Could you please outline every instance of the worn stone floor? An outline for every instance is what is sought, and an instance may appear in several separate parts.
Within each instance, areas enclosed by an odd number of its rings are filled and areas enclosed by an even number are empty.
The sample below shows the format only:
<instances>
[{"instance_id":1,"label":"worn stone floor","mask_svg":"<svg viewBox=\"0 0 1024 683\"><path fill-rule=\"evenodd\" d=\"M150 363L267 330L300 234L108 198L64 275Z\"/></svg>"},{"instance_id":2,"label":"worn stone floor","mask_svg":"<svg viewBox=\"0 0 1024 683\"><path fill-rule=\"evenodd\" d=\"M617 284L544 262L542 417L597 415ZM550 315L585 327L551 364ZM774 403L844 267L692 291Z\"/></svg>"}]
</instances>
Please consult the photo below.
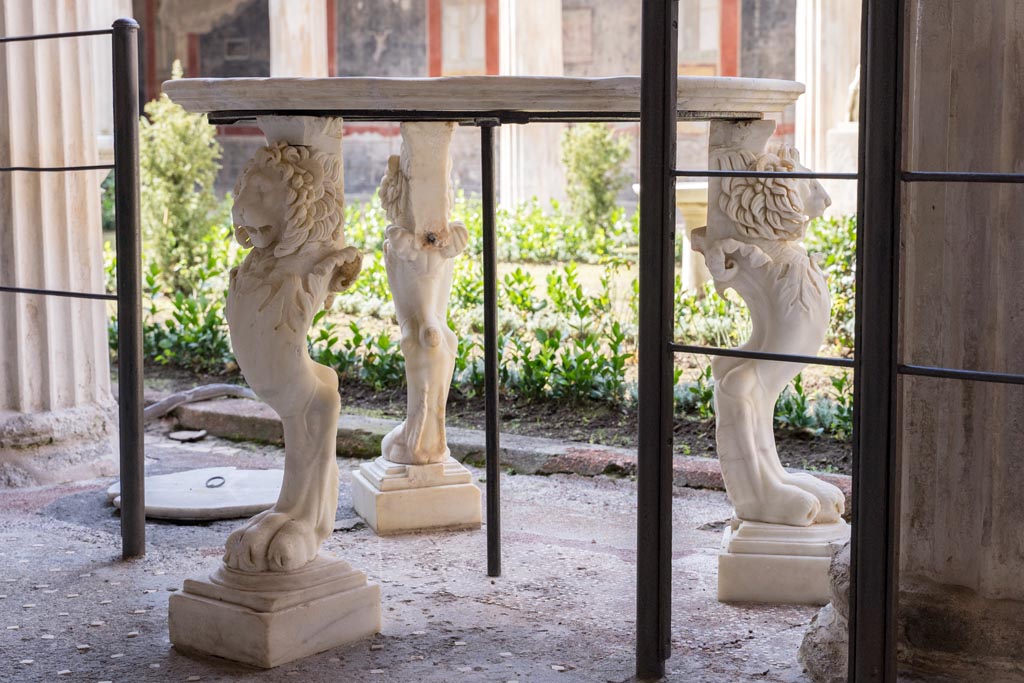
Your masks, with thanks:
<instances>
[{"instance_id":1,"label":"worn stone floor","mask_svg":"<svg viewBox=\"0 0 1024 683\"><path fill-rule=\"evenodd\" d=\"M361 524L346 523L326 542L326 550L350 561L382 585L383 631L376 637L265 672L214 658L190 658L175 652L167 637L167 598L189 575L207 572L219 561L222 543L237 521L185 525L156 522L147 525L148 551L144 559L120 562L118 518L103 494L110 480L0 492L0 680L5 682L282 681L381 683L476 682L630 682L634 666L635 481L602 477L520 475L503 477L503 577L486 577L484 530L379 538ZM752 681L806 683L795 653L814 608L722 605L715 600L716 555L721 525L731 512L723 492L678 488L674 499L673 653L667 681L721 683ZM177 444L154 432L147 437L147 465L152 474L219 464L258 467L283 466L281 449L210 439L191 445ZM344 459L339 519L352 519L347 473L357 462Z\"/></svg>"}]
</instances>

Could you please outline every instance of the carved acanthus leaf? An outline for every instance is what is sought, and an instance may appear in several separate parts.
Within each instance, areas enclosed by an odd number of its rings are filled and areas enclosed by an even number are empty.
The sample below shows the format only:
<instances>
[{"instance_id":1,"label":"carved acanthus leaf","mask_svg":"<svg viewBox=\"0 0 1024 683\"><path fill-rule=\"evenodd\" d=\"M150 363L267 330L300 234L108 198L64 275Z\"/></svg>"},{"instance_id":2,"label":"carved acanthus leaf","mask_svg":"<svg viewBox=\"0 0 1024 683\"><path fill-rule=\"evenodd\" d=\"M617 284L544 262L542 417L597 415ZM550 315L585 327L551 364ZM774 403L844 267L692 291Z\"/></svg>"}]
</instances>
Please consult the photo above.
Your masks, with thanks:
<instances>
[{"instance_id":1,"label":"carved acanthus leaf","mask_svg":"<svg viewBox=\"0 0 1024 683\"><path fill-rule=\"evenodd\" d=\"M389 223L394 224L401 222L401 216L408 189L408 180L401 168L401 158L397 155L392 155L389 159L386 173L382 178L379 193L381 203Z\"/></svg>"}]
</instances>

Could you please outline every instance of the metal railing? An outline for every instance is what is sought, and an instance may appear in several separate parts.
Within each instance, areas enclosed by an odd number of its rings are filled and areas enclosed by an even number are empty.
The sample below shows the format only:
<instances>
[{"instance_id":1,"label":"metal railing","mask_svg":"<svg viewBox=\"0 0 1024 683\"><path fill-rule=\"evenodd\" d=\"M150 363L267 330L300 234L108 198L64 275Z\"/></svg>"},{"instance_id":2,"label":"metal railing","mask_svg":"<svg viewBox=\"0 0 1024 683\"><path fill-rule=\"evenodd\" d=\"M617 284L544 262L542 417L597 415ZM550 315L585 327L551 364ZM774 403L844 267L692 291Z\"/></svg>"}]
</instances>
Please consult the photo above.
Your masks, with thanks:
<instances>
[{"instance_id":1,"label":"metal railing","mask_svg":"<svg viewBox=\"0 0 1024 683\"><path fill-rule=\"evenodd\" d=\"M111 35L113 93L114 163L58 167L12 166L0 167L0 172L19 173L52 173L113 170L115 178L116 272L116 294L83 292L23 287L5 284L0 287L0 293L51 296L97 300L113 300L117 302L118 337L118 396L122 558L138 557L145 553L144 459L141 276L139 165L138 25L133 19L118 19L109 29L4 37L0 37L0 44Z\"/></svg>"},{"instance_id":2,"label":"metal railing","mask_svg":"<svg viewBox=\"0 0 1024 683\"><path fill-rule=\"evenodd\" d=\"M902 158L904 25L905 0L863 0L861 133L857 173L714 171L675 170L675 126L670 114L676 95L677 0L644 0L641 102L640 376L639 383L637 673L642 680L664 676L664 660L670 655L672 430L672 354L681 352L854 368L853 515L851 554L849 682L854 683L896 683L899 509L897 485L900 467L897 445L897 382L900 375L1024 385L1024 374L905 364L898 360L901 185L919 182L970 183L1024 183L1024 173L904 171ZM853 360L684 345L672 339L674 227L672 185L675 177L763 177L859 180L858 195L855 349Z\"/></svg>"}]
</instances>

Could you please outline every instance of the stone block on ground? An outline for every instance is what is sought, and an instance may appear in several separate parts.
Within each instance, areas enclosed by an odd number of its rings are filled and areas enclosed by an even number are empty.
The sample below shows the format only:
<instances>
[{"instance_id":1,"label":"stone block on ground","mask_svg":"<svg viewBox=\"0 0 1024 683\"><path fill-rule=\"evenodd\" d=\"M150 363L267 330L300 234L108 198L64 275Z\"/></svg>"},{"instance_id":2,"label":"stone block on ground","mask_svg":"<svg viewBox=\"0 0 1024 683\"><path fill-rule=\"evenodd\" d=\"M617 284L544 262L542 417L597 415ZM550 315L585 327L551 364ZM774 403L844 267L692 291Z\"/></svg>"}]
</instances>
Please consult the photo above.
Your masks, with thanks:
<instances>
[{"instance_id":1,"label":"stone block on ground","mask_svg":"<svg viewBox=\"0 0 1024 683\"><path fill-rule=\"evenodd\" d=\"M472 474L462 465L450 457L446 462L423 465L405 465L390 462L381 457L370 463L365 463L352 473L352 497L354 509L378 535L390 535L440 529L475 529L481 526L481 492L472 481Z\"/></svg>"},{"instance_id":2,"label":"stone block on ground","mask_svg":"<svg viewBox=\"0 0 1024 683\"><path fill-rule=\"evenodd\" d=\"M725 529L718 565L718 599L723 602L749 602L791 604L826 604L830 598L829 568L834 544L843 544L849 539L850 527L843 521L828 524L824 523L801 527L745 521L735 521Z\"/></svg>"},{"instance_id":3,"label":"stone block on ground","mask_svg":"<svg viewBox=\"0 0 1024 683\"><path fill-rule=\"evenodd\" d=\"M367 581L365 574L341 560L321 555L310 564L294 572L249 573L231 570L222 566L208 577L186 580L183 591L169 597L168 621L171 643L182 652L212 655L262 668L271 668L373 635L381 629L380 587Z\"/></svg>"}]
</instances>

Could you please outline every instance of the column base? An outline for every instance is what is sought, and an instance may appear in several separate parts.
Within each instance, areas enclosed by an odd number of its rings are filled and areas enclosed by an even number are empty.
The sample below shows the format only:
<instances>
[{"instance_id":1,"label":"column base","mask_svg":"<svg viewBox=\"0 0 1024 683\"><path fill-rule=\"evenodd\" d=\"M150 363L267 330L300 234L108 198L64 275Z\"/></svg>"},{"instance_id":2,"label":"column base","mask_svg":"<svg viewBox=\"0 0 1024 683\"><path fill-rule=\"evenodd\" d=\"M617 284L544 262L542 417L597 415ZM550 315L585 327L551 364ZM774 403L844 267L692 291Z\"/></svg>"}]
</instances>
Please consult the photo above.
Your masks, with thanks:
<instances>
[{"instance_id":1,"label":"column base","mask_svg":"<svg viewBox=\"0 0 1024 683\"><path fill-rule=\"evenodd\" d=\"M168 621L171 641L179 651L207 654L263 668L271 668L371 636L381 630L380 586L367 581L365 574L339 559L320 555L312 563L293 572L250 573L233 570L222 565L207 578L187 579L182 592L170 596Z\"/></svg>"},{"instance_id":2,"label":"column base","mask_svg":"<svg viewBox=\"0 0 1024 683\"><path fill-rule=\"evenodd\" d=\"M481 527L481 495L468 469L449 456L445 462L425 465L404 465L391 462L381 456L371 463L364 463L352 475L352 493L354 509L378 535L387 535L445 529L475 529Z\"/></svg>"},{"instance_id":3,"label":"column base","mask_svg":"<svg viewBox=\"0 0 1024 683\"><path fill-rule=\"evenodd\" d=\"M833 545L845 543L850 538L850 526L843 521L802 527L733 520L732 524L726 528L719 557L718 576L718 600L722 602L746 602L823 605L830 601L829 569Z\"/></svg>"},{"instance_id":4,"label":"column base","mask_svg":"<svg viewBox=\"0 0 1024 683\"><path fill-rule=\"evenodd\" d=\"M85 404L60 410L35 413L0 411L0 488L36 486L115 475L118 471L117 450L117 405L112 401Z\"/></svg>"}]
</instances>

